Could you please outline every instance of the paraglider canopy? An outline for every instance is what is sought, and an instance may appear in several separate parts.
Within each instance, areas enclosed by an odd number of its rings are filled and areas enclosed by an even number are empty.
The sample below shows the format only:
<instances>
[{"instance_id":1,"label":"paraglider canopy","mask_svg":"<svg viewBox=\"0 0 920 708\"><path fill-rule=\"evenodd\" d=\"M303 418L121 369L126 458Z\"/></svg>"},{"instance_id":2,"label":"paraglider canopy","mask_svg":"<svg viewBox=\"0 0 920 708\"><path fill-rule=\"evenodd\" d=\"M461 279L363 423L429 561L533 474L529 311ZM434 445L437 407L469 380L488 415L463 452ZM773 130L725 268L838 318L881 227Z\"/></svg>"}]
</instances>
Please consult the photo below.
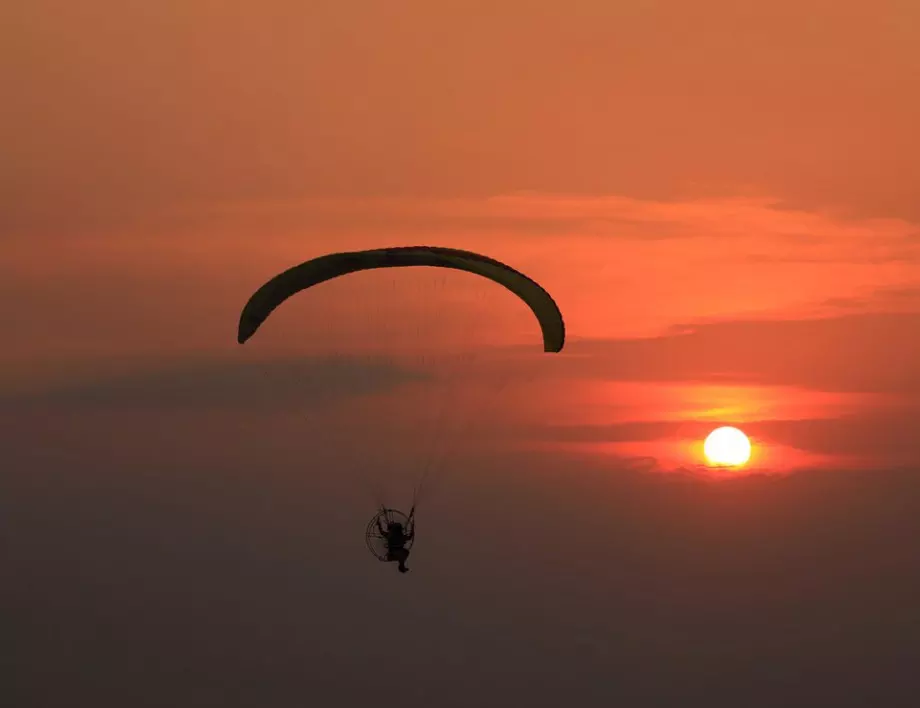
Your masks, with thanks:
<instances>
[{"instance_id":1,"label":"paraglider canopy","mask_svg":"<svg viewBox=\"0 0 920 708\"><path fill-rule=\"evenodd\" d=\"M238 343L246 342L277 307L296 293L326 281L354 272L381 268L425 266L447 268L469 272L489 279L505 287L525 302L537 318L543 334L544 352L560 352L564 346L565 330L561 312L549 293L533 280L507 265L482 255L458 249L428 246L386 248L330 254L307 261L282 272L267 282L252 295L241 313L238 331Z\"/></svg>"}]
</instances>

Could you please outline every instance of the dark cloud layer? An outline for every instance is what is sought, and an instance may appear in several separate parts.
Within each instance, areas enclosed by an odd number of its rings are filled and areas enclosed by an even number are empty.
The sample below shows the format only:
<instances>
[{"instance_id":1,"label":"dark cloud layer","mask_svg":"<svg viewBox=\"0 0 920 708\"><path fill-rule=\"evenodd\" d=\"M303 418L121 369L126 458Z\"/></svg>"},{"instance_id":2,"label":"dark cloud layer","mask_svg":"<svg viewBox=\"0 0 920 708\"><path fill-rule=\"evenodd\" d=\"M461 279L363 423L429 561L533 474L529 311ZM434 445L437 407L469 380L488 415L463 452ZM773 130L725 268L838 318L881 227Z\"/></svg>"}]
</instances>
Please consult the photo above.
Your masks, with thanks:
<instances>
[{"instance_id":1,"label":"dark cloud layer","mask_svg":"<svg viewBox=\"0 0 920 708\"><path fill-rule=\"evenodd\" d=\"M402 577L365 555L360 535L371 508L349 485L332 449L323 454L324 472L304 472L291 455L296 443L269 455L259 438L226 444L232 431L202 419L183 445L168 448L149 438L142 445L74 417L71 442L44 450L13 441L6 446L0 528L3 543L5 634L15 651L6 657L8 695L16 706L94 705L361 706L380 700L380 664L394 651L401 666L400 703L407 706L607 705L810 706L911 705L919 687L914 664L920 645L920 566L913 541L920 531L916 470L811 473L779 478L757 476L721 484L578 464L542 456L494 459L455 477L439 500L420 511L423 527L410 576Z\"/></svg>"},{"instance_id":2,"label":"dark cloud layer","mask_svg":"<svg viewBox=\"0 0 920 708\"><path fill-rule=\"evenodd\" d=\"M37 391L0 396L0 402L13 410L23 406L48 405L75 410L100 408L171 409L197 409L218 408L242 410L250 406L261 406L267 410L286 410L314 405L332 400L377 393L423 378L424 374L380 357L355 357L339 356L264 360L229 361L225 359L200 359L172 364L160 364L156 368L97 377L82 381L63 384Z\"/></svg>"}]
</instances>

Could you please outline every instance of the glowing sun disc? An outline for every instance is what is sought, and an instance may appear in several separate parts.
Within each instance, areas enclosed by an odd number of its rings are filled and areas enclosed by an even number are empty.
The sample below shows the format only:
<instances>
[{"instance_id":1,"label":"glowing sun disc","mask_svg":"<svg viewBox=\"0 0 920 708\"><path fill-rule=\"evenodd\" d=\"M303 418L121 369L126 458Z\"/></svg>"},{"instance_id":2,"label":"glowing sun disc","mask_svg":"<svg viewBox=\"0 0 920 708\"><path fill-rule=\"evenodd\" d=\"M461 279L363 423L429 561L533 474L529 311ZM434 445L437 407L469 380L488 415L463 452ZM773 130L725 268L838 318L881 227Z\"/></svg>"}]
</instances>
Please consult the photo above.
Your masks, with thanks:
<instances>
[{"instance_id":1,"label":"glowing sun disc","mask_svg":"<svg viewBox=\"0 0 920 708\"><path fill-rule=\"evenodd\" d=\"M713 430L706 439L704 445L704 454L707 460L711 465L730 466L739 466L744 464L749 460L751 453L751 445L749 440L743 432L736 428L728 426L724 426Z\"/></svg>"}]
</instances>

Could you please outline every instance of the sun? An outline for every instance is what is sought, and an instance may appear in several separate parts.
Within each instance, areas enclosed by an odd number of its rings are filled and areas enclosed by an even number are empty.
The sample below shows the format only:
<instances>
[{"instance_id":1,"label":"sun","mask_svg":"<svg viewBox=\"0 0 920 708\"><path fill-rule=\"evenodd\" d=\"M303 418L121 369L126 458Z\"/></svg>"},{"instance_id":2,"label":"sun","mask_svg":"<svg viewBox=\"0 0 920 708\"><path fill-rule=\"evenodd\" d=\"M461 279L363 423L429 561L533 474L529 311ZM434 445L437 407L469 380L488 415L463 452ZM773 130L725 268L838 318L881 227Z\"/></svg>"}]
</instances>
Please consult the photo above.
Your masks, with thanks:
<instances>
[{"instance_id":1,"label":"sun","mask_svg":"<svg viewBox=\"0 0 920 708\"><path fill-rule=\"evenodd\" d=\"M704 455L711 466L742 466L750 459L751 451L751 444L747 436L739 429L727 425L713 430L706 439L704 445Z\"/></svg>"}]
</instances>

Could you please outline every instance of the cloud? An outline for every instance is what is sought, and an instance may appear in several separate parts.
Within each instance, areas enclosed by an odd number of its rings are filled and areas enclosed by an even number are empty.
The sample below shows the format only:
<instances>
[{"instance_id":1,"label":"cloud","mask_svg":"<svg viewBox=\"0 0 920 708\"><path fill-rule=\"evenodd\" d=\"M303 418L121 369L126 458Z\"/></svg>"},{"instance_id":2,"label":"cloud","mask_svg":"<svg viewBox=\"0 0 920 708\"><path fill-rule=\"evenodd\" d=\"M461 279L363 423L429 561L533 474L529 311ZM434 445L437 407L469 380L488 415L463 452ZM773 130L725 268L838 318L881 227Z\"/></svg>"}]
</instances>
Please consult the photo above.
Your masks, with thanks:
<instances>
[{"instance_id":1,"label":"cloud","mask_svg":"<svg viewBox=\"0 0 920 708\"><path fill-rule=\"evenodd\" d=\"M906 283L902 285L878 288L867 294L832 298L826 300L820 305L837 310L857 311L914 312L920 310L920 286L912 283Z\"/></svg>"},{"instance_id":2,"label":"cloud","mask_svg":"<svg viewBox=\"0 0 920 708\"><path fill-rule=\"evenodd\" d=\"M746 320L676 325L670 333L656 337L626 340L587 340L571 342L571 352L580 354L578 366L571 369L575 375L622 381L674 381L795 386L813 390L846 392L915 393L920 391L920 369L917 364L920 347L920 313L903 312L859 314L808 320Z\"/></svg>"},{"instance_id":3,"label":"cloud","mask_svg":"<svg viewBox=\"0 0 920 708\"><path fill-rule=\"evenodd\" d=\"M892 260L896 250L906 256L913 224L898 220L843 219L821 212L785 209L769 198L703 199L668 202L609 195L515 193L481 198L344 198L216 200L174 208L171 222L152 220L136 230L60 240L53 246L27 234L9 246L10 258L1 265L2 314L16 327L11 344L26 359L66 338L71 349L132 346L166 348L192 342L194 350L215 345L249 293L271 274L307 258L329 252L425 241L486 252L523 270L549 288L564 309L573 337L659 331L661 326L701 316L738 317L739 312L797 314L814 303L838 307L872 289L911 287L920 279L920 260ZM348 288L372 282L364 278L349 282ZM906 298L889 306L904 310Z\"/></svg>"},{"instance_id":4,"label":"cloud","mask_svg":"<svg viewBox=\"0 0 920 708\"><path fill-rule=\"evenodd\" d=\"M0 402L6 409L37 405L51 405L77 409L114 408L174 409L223 408L288 410L319 405L330 401L382 392L422 378L424 374L381 358L363 357L304 357L306 358L239 362L216 359L181 362L152 369L96 377L23 393L0 395Z\"/></svg>"},{"instance_id":5,"label":"cloud","mask_svg":"<svg viewBox=\"0 0 920 708\"><path fill-rule=\"evenodd\" d=\"M916 405L884 409L872 409L834 417L819 417L796 419L761 419L745 420L740 426L758 445L782 447L813 454L853 460L863 465L868 460L888 466L920 465L920 443L916 435L916 423L920 410ZM700 442L713 428L726 424L738 425L738 420L651 420L601 424L545 425L517 429L516 434L545 443L579 443L592 444L689 441Z\"/></svg>"},{"instance_id":6,"label":"cloud","mask_svg":"<svg viewBox=\"0 0 920 708\"><path fill-rule=\"evenodd\" d=\"M873 410L832 418L823 418L800 420L768 420L745 423L745 430L751 434L762 437L803 450L825 454L852 456L902 464L920 465L920 442L916 434L916 423L920 410L914 405L890 410Z\"/></svg>"},{"instance_id":7,"label":"cloud","mask_svg":"<svg viewBox=\"0 0 920 708\"><path fill-rule=\"evenodd\" d=\"M651 441L671 437L680 432L688 430L688 424L675 421L631 421L622 423L604 424L548 425L536 426L524 431L543 441L574 442L632 442ZM713 425L708 423L702 423L690 426L693 430L712 429Z\"/></svg>"},{"instance_id":8,"label":"cloud","mask_svg":"<svg viewBox=\"0 0 920 708\"><path fill-rule=\"evenodd\" d=\"M843 217L818 209L794 209L767 195L686 196L681 198L651 199L616 193L593 194L517 191L478 196L436 197L379 197L272 199L201 203L176 210L174 215L255 220L264 225L306 228L317 232L378 231L417 233L518 233L535 236L567 234L622 239L655 240L693 238L730 238L762 243L763 238L780 247L783 253L751 253L751 261L793 261L847 262L863 259L907 259L916 254L918 226L910 221L895 219Z\"/></svg>"}]
</instances>

